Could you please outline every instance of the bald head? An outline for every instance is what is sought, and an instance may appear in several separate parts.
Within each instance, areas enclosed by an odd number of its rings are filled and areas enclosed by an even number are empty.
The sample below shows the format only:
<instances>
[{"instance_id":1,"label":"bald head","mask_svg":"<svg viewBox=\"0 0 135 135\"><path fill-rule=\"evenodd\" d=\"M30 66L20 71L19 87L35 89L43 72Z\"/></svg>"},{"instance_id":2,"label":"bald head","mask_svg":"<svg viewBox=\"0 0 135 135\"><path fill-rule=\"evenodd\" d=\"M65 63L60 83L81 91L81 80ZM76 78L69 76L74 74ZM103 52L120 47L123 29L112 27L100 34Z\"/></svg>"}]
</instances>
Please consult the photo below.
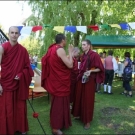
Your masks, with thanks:
<instances>
[{"instance_id":1,"label":"bald head","mask_svg":"<svg viewBox=\"0 0 135 135\"><path fill-rule=\"evenodd\" d=\"M78 47L74 47L73 52L73 57L77 57L75 58L79 57L80 49Z\"/></svg>"},{"instance_id":2,"label":"bald head","mask_svg":"<svg viewBox=\"0 0 135 135\"><path fill-rule=\"evenodd\" d=\"M78 47L74 47L73 51L78 52L80 52L80 49Z\"/></svg>"},{"instance_id":3,"label":"bald head","mask_svg":"<svg viewBox=\"0 0 135 135\"><path fill-rule=\"evenodd\" d=\"M9 29L9 33L14 29L16 29L18 32L19 34L19 30L17 26L11 26Z\"/></svg>"},{"instance_id":4,"label":"bald head","mask_svg":"<svg viewBox=\"0 0 135 135\"><path fill-rule=\"evenodd\" d=\"M11 26L9 29L9 34L8 32L10 42L12 42L12 44L16 44L18 39L20 35L20 33L18 27L14 26Z\"/></svg>"}]
</instances>

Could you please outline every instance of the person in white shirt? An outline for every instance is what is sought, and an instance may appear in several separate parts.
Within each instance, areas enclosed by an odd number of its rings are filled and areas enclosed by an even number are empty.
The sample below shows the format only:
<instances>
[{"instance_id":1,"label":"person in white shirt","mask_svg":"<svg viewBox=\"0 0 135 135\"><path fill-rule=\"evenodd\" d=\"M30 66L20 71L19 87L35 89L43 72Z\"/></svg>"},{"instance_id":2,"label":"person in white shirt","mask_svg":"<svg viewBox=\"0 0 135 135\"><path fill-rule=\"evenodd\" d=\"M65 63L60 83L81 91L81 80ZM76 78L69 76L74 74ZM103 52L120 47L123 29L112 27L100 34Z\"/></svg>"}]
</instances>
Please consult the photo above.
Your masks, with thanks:
<instances>
[{"instance_id":1,"label":"person in white shirt","mask_svg":"<svg viewBox=\"0 0 135 135\"><path fill-rule=\"evenodd\" d=\"M38 58L37 54L35 56L34 54L33 60L36 68L37 66Z\"/></svg>"}]
</instances>

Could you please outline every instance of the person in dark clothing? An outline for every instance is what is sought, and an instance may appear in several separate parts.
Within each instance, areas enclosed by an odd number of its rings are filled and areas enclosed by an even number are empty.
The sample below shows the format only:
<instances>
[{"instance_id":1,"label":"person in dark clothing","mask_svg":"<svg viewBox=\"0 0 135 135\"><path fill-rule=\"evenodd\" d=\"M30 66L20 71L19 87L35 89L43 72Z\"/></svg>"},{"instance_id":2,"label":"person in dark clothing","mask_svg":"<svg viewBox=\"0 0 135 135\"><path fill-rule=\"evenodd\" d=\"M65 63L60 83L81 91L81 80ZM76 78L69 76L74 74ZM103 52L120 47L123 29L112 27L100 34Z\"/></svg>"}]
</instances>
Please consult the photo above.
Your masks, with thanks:
<instances>
[{"instance_id":1,"label":"person in dark clothing","mask_svg":"<svg viewBox=\"0 0 135 135\"><path fill-rule=\"evenodd\" d=\"M132 62L130 58L130 53L129 52L125 52L125 56L124 67L125 65L123 72L123 82L123 86L125 90L120 94L125 95L129 97L132 97L132 90L130 85L130 81L132 80ZM126 80L124 79L125 77L124 76L128 74L129 75L131 79L128 80Z\"/></svg>"}]
</instances>

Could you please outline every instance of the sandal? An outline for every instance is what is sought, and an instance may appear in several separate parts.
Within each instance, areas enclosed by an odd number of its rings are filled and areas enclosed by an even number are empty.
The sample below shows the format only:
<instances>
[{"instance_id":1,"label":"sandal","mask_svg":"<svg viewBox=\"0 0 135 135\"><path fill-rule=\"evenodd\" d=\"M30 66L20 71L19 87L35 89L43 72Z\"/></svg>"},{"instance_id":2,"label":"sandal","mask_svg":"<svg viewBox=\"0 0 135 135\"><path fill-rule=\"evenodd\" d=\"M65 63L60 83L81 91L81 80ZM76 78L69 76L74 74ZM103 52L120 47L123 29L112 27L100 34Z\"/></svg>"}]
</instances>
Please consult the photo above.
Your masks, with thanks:
<instances>
[{"instance_id":1,"label":"sandal","mask_svg":"<svg viewBox=\"0 0 135 135\"><path fill-rule=\"evenodd\" d=\"M65 135L59 130L55 131L56 132L52 131L52 135Z\"/></svg>"},{"instance_id":2,"label":"sandal","mask_svg":"<svg viewBox=\"0 0 135 135\"><path fill-rule=\"evenodd\" d=\"M85 130L88 130L90 128L90 124L87 125L87 123L84 127Z\"/></svg>"}]
</instances>

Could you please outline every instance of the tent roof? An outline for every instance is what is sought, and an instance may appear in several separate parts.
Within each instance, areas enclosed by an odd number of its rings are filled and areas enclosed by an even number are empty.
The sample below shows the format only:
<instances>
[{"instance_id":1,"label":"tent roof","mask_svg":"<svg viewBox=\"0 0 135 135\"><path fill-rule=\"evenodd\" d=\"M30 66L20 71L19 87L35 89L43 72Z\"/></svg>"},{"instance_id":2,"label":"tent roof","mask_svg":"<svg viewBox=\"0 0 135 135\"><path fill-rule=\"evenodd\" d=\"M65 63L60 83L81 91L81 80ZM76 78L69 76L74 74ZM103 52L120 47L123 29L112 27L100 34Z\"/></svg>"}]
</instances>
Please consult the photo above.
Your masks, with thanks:
<instances>
[{"instance_id":1,"label":"tent roof","mask_svg":"<svg viewBox=\"0 0 135 135\"><path fill-rule=\"evenodd\" d=\"M84 39L89 39L91 42L93 47L95 48L99 47L98 48L100 47L101 48L128 48L135 47L135 36L127 35L93 35L95 36L90 35L86 35L86 38Z\"/></svg>"}]
</instances>

